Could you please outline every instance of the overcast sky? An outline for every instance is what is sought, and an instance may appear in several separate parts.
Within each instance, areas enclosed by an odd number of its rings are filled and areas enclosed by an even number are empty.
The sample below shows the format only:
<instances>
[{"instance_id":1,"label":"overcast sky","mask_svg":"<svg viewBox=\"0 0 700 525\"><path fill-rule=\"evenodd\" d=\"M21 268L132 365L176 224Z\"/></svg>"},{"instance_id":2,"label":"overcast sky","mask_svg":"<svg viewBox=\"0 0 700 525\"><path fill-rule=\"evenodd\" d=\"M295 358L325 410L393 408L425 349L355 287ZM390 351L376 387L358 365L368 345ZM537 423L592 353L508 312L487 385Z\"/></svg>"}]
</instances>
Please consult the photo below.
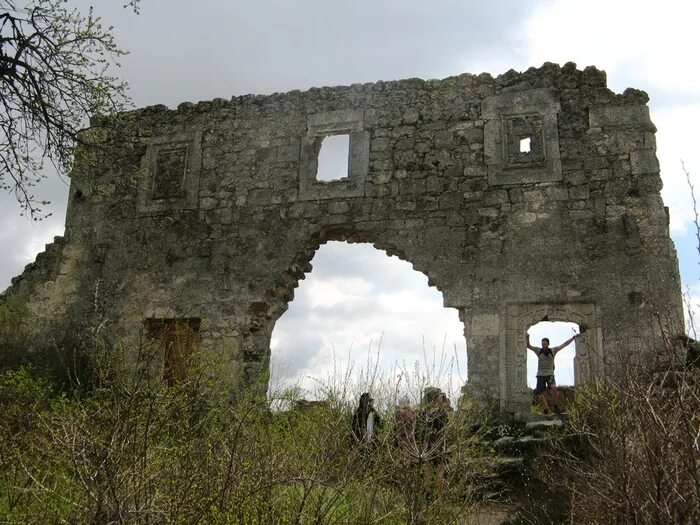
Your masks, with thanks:
<instances>
[{"instance_id":1,"label":"overcast sky","mask_svg":"<svg viewBox=\"0 0 700 525\"><path fill-rule=\"evenodd\" d=\"M135 107L162 103L174 108L181 102L258 93L271 93L312 87L415 77L440 78L465 72L500 74L510 69L523 70L546 61L596 66L608 72L608 85L618 93L631 86L649 92L652 118L658 128L657 143L664 185L663 196L671 211L672 234L678 250L684 282L696 302L700 294L698 264L690 195L680 163L681 158L699 183L700 68L696 67L700 40L696 26L700 12L695 1L532 1L294 0L215 1L143 0L139 16L121 8L125 0L100 0L95 9L113 29L120 45L132 54L123 58L119 75L129 82ZM379 354L380 367L391 374L395 363L427 362L434 351L458 356L464 374L465 345L456 311L442 308L441 293L427 286L427 279L402 262L368 246L333 243L321 248L313 262L315 271L302 282L288 312L279 320L273 335L273 358L278 374L325 376L333 366L342 367L348 355L366 360L369 351ZM53 216L36 225L19 216L19 209L9 195L0 195L0 290L63 228L67 185L51 176L38 194L51 199ZM566 338L571 329L565 328L551 339ZM84 8L92 2L73 0L68 3Z\"/></svg>"}]
</instances>

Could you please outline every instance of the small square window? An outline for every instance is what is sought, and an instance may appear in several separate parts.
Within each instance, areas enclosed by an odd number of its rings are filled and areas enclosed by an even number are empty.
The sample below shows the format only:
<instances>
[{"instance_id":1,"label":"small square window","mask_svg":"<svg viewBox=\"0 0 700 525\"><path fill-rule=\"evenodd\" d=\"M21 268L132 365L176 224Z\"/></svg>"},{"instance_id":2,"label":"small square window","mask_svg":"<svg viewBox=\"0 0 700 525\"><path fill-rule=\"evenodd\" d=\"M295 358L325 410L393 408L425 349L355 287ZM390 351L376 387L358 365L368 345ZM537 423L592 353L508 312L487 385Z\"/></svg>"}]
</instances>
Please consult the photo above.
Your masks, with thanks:
<instances>
[{"instance_id":1,"label":"small square window","mask_svg":"<svg viewBox=\"0 0 700 525\"><path fill-rule=\"evenodd\" d=\"M316 176L316 180L326 182L340 180L348 178L350 134L338 134L324 137L321 146L318 158L318 166Z\"/></svg>"},{"instance_id":2,"label":"small square window","mask_svg":"<svg viewBox=\"0 0 700 525\"><path fill-rule=\"evenodd\" d=\"M528 137L520 139L520 153L529 153L531 150L531 137Z\"/></svg>"},{"instance_id":3,"label":"small square window","mask_svg":"<svg viewBox=\"0 0 700 525\"><path fill-rule=\"evenodd\" d=\"M506 164L510 167L516 167L540 164L545 161L545 155L543 129L542 119L540 115L525 115L510 116L505 118L505 151Z\"/></svg>"}]
</instances>

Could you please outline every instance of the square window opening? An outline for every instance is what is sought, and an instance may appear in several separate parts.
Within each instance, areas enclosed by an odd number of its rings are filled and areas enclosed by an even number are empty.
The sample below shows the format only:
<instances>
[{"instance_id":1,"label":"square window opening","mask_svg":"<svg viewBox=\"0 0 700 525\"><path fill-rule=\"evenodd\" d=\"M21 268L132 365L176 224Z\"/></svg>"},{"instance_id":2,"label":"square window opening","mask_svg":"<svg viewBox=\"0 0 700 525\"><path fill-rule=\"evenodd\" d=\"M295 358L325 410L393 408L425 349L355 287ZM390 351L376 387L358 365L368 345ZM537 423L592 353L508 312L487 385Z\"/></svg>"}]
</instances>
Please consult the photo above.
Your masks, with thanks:
<instances>
[{"instance_id":1,"label":"square window opening","mask_svg":"<svg viewBox=\"0 0 700 525\"><path fill-rule=\"evenodd\" d=\"M321 146L318 158L318 166L316 176L317 181L327 182L340 180L348 178L349 164L349 150L350 134L339 134L324 137Z\"/></svg>"},{"instance_id":2,"label":"square window opening","mask_svg":"<svg viewBox=\"0 0 700 525\"><path fill-rule=\"evenodd\" d=\"M520 153L530 153L531 151L531 137L526 137L519 140L519 149Z\"/></svg>"}]
</instances>

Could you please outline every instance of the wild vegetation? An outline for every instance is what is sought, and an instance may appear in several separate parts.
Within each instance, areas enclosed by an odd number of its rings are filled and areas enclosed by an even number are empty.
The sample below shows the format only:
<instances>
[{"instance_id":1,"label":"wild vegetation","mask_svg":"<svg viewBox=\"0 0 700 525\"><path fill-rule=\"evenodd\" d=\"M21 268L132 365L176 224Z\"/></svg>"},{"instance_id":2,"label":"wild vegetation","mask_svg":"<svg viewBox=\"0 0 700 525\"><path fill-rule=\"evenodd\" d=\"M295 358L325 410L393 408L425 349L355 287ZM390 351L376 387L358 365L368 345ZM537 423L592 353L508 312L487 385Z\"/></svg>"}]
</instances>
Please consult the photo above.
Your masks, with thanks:
<instances>
[{"instance_id":1,"label":"wild vegetation","mask_svg":"<svg viewBox=\"0 0 700 525\"><path fill-rule=\"evenodd\" d=\"M551 434L551 441L532 457L531 470L524 477L519 497L518 523L539 524L557 523L688 524L700 522L700 370L694 364L673 363L661 370L650 371L627 365L605 381L578 387L575 400L567 409L567 420L561 431Z\"/></svg>"},{"instance_id":2,"label":"wild vegetation","mask_svg":"<svg viewBox=\"0 0 700 525\"><path fill-rule=\"evenodd\" d=\"M3 353L0 391L0 523L300 523L473 523L476 510L490 504L508 505L510 524L589 523L697 523L700 519L700 372L696 366L670 360L664 370L646 371L629 366L599 383L578 387L575 400L567 406L567 424L515 452L525 462L509 463L496 443L497 438L522 432L463 395L436 446L417 429L406 443L394 418L395 397L378 409L383 422L371 442L355 440L350 427L357 398L345 379L330 384L320 402L304 402L293 389L272 395L273 400L250 394L232 398L226 382L214 372L225 369L208 356L193 356L187 379L170 385L162 376L162 351L148 346L124 349L64 341L51 352L32 347L24 330L22 305L7 302L0 306L0 333ZM396 384L374 385L377 392L397 392Z\"/></svg>"},{"instance_id":3,"label":"wild vegetation","mask_svg":"<svg viewBox=\"0 0 700 525\"><path fill-rule=\"evenodd\" d=\"M484 421L479 413L464 411L446 429L448 437L439 449L398 444L389 416L372 442L359 442L351 436L350 424L354 401L332 394L321 403L291 402L292 409L272 412L265 401L253 396L240 398L232 405L227 389L201 365L187 379L172 386L149 372L153 365L145 348L136 364L127 362L125 353L92 348L89 366L85 368L93 376L89 384L74 376L70 389L58 388L27 365L0 375L0 409L5 415L0 424L0 522L21 523L460 523L478 501L491 497L495 488L489 466L489 456L475 421Z\"/></svg>"}]
</instances>

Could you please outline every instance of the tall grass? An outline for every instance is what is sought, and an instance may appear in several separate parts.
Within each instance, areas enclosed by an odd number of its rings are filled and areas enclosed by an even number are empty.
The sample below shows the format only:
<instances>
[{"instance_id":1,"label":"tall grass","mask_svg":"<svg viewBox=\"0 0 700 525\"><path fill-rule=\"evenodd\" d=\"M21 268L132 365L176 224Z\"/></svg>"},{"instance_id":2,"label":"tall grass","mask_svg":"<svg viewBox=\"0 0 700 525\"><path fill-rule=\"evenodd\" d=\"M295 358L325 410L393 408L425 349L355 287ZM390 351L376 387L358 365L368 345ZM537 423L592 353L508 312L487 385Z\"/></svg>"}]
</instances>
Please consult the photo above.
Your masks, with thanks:
<instances>
[{"instance_id":1,"label":"tall grass","mask_svg":"<svg viewBox=\"0 0 700 525\"><path fill-rule=\"evenodd\" d=\"M346 355L339 354L333 346L330 351L332 363L330 369L317 375L306 374L292 375L282 360L273 356L271 363L268 397L273 407L288 407L291 399L322 400L330 398L341 399L348 405L355 403L363 392L370 392L375 398L380 409L391 411L401 397L408 397L416 406L420 401L422 393L427 387L439 387L455 404L462 394L461 390L467 379L463 372L467 359L460 360L456 347L448 348L444 339L441 348L427 349L424 341L422 362L397 361L387 367L386 360L382 355L382 338L377 341L370 341L364 356L353 356L353 345L349 346Z\"/></svg>"}]
</instances>

